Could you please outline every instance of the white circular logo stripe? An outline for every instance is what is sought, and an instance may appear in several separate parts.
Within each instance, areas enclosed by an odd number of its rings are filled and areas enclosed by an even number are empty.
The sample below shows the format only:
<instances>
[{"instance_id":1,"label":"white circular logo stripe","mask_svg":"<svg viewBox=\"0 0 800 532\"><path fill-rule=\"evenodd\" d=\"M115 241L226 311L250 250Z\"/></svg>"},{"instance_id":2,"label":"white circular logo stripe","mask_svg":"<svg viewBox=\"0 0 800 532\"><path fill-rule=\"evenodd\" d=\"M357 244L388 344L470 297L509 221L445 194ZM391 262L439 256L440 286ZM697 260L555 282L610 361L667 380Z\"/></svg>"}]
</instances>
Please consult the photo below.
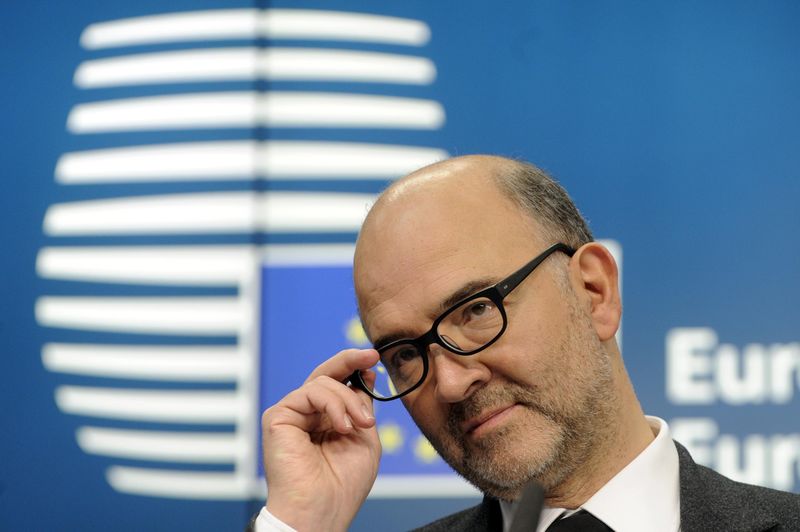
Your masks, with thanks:
<instances>
[{"instance_id":1,"label":"white circular logo stripe","mask_svg":"<svg viewBox=\"0 0 800 532\"><path fill-rule=\"evenodd\" d=\"M246 362L249 355L236 346L200 346L121 345L48 343L43 347L42 356L44 366L51 371L76 375L161 381L202 382L236 382L249 368Z\"/></svg>"},{"instance_id":2,"label":"white circular logo stripe","mask_svg":"<svg viewBox=\"0 0 800 532\"><path fill-rule=\"evenodd\" d=\"M96 88L145 84L267 79L274 81L291 80L309 80L390 83L424 85L432 83L436 75L435 65L428 58L385 53L343 50L292 48L276 48L267 49L251 48L234 48L150 53L87 61L78 66L74 78L76 86L83 88Z\"/></svg>"},{"instance_id":3,"label":"white circular logo stripe","mask_svg":"<svg viewBox=\"0 0 800 532\"><path fill-rule=\"evenodd\" d=\"M62 411L77 415L125 420L198 424L235 424L247 409L241 394L227 391L195 391L151 390L78 386L60 386L56 391L56 403Z\"/></svg>"},{"instance_id":4,"label":"white circular logo stripe","mask_svg":"<svg viewBox=\"0 0 800 532\"><path fill-rule=\"evenodd\" d=\"M371 194L269 192L262 193L246 192L214 192L206 193L143 196L55 204L48 208L44 221L44 229L47 234L57 236L93 235L198 234L247 233L257 231L267 231L275 233L338 232L357 232L374 198Z\"/></svg>"},{"instance_id":5,"label":"white circular logo stripe","mask_svg":"<svg viewBox=\"0 0 800 532\"><path fill-rule=\"evenodd\" d=\"M81 44L88 49L202 40L243 39L265 38L270 39L335 40L422 46L430 40L430 29L423 21L360 13L350 13L334 11L281 9L232 9L201 11L146 16L99 23L88 26L81 36Z\"/></svg>"},{"instance_id":6,"label":"white circular logo stripe","mask_svg":"<svg viewBox=\"0 0 800 532\"><path fill-rule=\"evenodd\" d=\"M56 167L57 182L67 184L220 180L285 179L290 178L387 180L448 157L447 152L441 149L396 145L317 141L271 141L224 141L164 144L106 149L67 153L60 157Z\"/></svg>"},{"instance_id":7,"label":"white circular logo stripe","mask_svg":"<svg viewBox=\"0 0 800 532\"><path fill-rule=\"evenodd\" d=\"M73 133L86 133L178 129L277 127L364 128L418 129L439 129L444 124L444 110L438 102L431 100L360 94L309 92L226 92L184 94L131 98L74 105L68 116L67 127Z\"/></svg>"},{"instance_id":8,"label":"white circular logo stripe","mask_svg":"<svg viewBox=\"0 0 800 532\"><path fill-rule=\"evenodd\" d=\"M88 453L119 458L191 463L220 464L233 464L236 458L246 451L247 443L241 438L229 433L152 431L128 429L116 429L86 426L78 429L76 436L80 448Z\"/></svg>"}]
</instances>

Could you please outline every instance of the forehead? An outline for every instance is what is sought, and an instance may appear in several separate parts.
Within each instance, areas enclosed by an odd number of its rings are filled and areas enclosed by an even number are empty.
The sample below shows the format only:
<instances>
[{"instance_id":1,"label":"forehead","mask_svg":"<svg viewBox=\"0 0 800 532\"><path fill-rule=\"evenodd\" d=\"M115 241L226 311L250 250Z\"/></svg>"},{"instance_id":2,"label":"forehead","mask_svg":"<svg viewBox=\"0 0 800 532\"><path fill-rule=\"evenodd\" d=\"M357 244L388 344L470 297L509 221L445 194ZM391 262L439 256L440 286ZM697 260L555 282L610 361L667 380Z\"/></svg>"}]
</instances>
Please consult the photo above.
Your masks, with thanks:
<instances>
[{"instance_id":1,"label":"forehead","mask_svg":"<svg viewBox=\"0 0 800 532\"><path fill-rule=\"evenodd\" d=\"M381 205L372 213L360 236L354 266L355 282L362 318L370 338L427 327L442 302L467 284L479 279L499 280L518 268L544 247L537 224L497 189L491 176L478 174L459 179L429 180L407 188Z\"/></svg>"}]
</instances>

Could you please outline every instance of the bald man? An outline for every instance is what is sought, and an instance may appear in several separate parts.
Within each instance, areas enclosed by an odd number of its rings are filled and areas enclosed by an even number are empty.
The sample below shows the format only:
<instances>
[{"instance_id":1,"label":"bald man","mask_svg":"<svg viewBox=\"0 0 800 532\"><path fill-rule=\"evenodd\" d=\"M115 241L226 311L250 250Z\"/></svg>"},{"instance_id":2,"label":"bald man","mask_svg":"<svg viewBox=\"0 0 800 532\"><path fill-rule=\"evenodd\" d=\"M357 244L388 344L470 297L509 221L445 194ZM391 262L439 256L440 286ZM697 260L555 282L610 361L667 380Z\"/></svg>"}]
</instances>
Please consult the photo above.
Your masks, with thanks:
<instances>
[{"instance_id":1,"label":"bald man","mask_svg":"<svg viewBox=\"0 0 800 532\"><path fill-rule=\"evenodd\" d=\"M533 165L491 156L467 156L428 166L396 182L383 193L366 218L355 249L354 278L360 313L367 334L376 349L341 351L316 368L304 384L265 412L262 421L268 500L255 523L256 530L346 530L370 491L377 474L380 452L372 401L400 399L417 425L448 464L486 495L482 504L428 525L425 530L509 530L524 486L535 480L545 489L545 506L536 530L688 531L693 530L800 530L800 496L736 483L694 463L686 451L671 440L666 422L643 414L614 339L622 317L616 264L608 250L594 241L588 227L563 188Z\"/></svg>"}]
</instances>

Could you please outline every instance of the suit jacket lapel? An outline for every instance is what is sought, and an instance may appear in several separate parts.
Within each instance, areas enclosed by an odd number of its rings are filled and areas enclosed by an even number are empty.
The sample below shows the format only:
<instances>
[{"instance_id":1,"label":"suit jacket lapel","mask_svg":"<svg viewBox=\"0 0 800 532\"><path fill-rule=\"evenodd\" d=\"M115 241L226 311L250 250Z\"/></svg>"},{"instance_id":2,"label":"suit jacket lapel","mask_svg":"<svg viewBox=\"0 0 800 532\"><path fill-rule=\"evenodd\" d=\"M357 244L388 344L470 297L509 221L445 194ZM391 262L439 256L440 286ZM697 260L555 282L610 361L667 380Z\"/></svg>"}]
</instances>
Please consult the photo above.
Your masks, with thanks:
<instances>
[{"instance_id":1,"label":"suit jacket lapel","mask_svg":"<svg viewBox=\"0 0 800 532\"><path fill-rule=\"evenodd\" d=\"M503 532L503 520L499 502L495 499L487 496L484 496L476 516L474 531Z\"/></svg>"}]
</instances>

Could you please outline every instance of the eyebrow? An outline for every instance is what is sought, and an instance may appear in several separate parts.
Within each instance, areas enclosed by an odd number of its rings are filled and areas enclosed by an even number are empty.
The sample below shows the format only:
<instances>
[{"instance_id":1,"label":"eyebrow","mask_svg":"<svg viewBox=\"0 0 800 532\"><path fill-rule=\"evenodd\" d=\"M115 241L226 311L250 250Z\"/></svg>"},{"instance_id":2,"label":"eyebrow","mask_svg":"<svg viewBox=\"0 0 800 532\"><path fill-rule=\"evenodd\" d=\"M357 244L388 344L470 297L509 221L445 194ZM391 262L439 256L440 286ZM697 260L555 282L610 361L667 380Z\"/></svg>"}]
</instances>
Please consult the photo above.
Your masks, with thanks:
<instances>
[{"instance_id":1,"label":"eyebrow","mask_svg":"<svg viewBox=\"0 0 800 532\"><path fill-rule=\"evenodd\" d=\"M486 277L467 282L463 285L454 291L439 303L429 315L432 321L436 319L443 313L460 301L479 291L494 285L500 281L496 278L492 277ZM379 349L384 346L397 340L404 339L413 339L418 337L415 332L408 329L403 329L390 334L379 337L373 344L375 349Z\"/></svg>"},{"instance_id":2,"label":"eyebrow","mask_svg":"<svg viewBox=\"0 0 800 532\"><path fill-rule=\"evenodd\" d=\"M460 301L479 291L494 285L500 280L492 277L486 277L479 279L473 280L463 285L448 296L448 297L441 301L435 313L434 319Z\"/></svg>"}]
</instances>

